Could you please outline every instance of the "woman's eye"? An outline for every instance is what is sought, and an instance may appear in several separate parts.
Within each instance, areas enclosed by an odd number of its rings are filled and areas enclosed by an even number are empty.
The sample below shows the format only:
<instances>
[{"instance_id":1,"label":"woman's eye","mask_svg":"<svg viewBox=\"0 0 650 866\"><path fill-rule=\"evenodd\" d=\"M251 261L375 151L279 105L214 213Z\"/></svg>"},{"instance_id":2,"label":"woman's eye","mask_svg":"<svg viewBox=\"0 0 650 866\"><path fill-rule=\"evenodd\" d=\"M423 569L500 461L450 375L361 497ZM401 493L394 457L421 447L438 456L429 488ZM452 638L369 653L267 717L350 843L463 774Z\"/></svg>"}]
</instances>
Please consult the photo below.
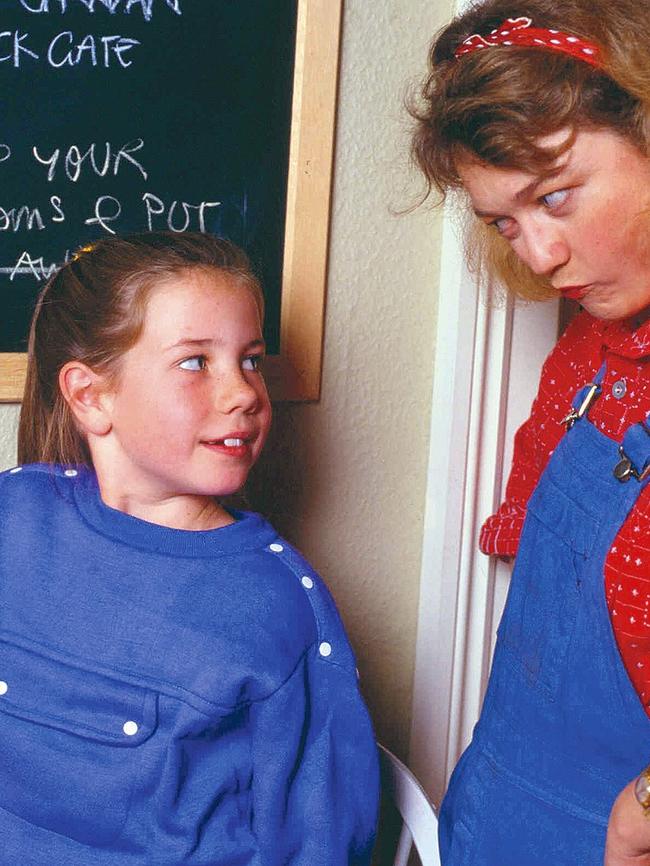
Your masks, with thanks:
<instances>
[{"instance_id":1,"label":"woman's eye","mask_svg":"<svg viewBox=\"0 0 650 866\"><path fill-rule=\"evenodd\" d=\"M255 355L253 356L249 356L243 359L242 366L244 370L251 371L258 371L263 358L261 355Z\"/></svg>"},{"instance_id":2,"label":"woman's eye","mask_svg":"<svg viewBox=\"0 0 650 866\"><path fill-rule=\"evenodd\" d=\"M182 361L179 365L180 369L191 371L202 371L206 366L206 357L201 355L199 356L193 356Z\"/></svg>"},{"instance_id":3,"label":"woman's eye","mask_svg":"<svg viewBox=\"0 0 650 866\"><path fill-rule=\"evenodd\" d=\"M513 237L516 231L516 226L513 220L508 217L501 217L503 218L498 218L489 223L488 225L493 228L501 235L509 239Z\"/></svg>"},{"instance_id":4,"label":"woman's eye","mask_svg":"<svg viewBox=\"0 0 650 866\"><path fill-rule=\"evenodd\" d=\"M569 190L565 189L561 189L549 193L541 197L541 200L544 205L551 210L559 207L565 203L569 195Z\"/></svg>"}]
</instances>

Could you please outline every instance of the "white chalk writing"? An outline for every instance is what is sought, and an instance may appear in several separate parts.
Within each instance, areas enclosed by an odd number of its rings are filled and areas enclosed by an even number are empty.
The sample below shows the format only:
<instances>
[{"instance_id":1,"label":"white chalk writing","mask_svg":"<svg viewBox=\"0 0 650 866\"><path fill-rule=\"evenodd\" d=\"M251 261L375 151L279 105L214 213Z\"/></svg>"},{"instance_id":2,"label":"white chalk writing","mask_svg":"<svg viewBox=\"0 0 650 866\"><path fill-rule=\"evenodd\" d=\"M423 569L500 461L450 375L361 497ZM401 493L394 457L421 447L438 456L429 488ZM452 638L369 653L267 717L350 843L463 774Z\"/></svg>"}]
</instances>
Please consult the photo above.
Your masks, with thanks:
<instances>
[{"instance_id":1,"label":"white chalk writing","mask_svg":"<svg viewBox=\"0 0 650 866\"><path fill-rule=\"evenodd\" d=\"M133 10L140 10L145 20L150 21L153 15L154 5L159 7L163 5L178 15L182 14L180 0L160 0L155 5L153 0L20 0L21 5L26 11L37 14L55 12L64 13L70 8L81 6L86 8L91 13L101 10L114 14L119 11L128 14Z\"/></svg>"},{"instance_id":2,"label":"white chalk writing","mask_svg":"<svg viewBox=\"0 0 650 866\"><path fill-rule=\"evenodd\" d=\"M61 164L67 178L73 182L77 182L85 164L95 176L105 177L111 169L113 176L117 176L123 163L134 166L146 181L148 174L141 162L133 156L145 147L142 137L121 145L116 152L115 147L108 142L102 144L91 143L83 152L77 144L70 145L61 158L61 148L56 148L50 155L42 155L36 145L32 149L33 158L40 164L48 167L47 180L51 183L55 178L59 164Z\"/></svg>"}]
</instances>

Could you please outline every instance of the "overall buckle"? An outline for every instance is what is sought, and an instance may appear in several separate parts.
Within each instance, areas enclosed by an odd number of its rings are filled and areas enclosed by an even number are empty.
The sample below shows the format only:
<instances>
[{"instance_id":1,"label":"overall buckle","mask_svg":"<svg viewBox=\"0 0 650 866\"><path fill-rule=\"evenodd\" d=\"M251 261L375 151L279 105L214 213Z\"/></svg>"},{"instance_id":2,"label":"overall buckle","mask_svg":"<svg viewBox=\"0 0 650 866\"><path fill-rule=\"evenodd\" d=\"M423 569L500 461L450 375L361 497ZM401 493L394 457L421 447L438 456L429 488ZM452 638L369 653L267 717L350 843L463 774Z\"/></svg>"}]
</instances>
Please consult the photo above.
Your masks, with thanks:
<instances>
[{"instance_id":1,"label":"overall buckle","mask_svg":"<svg viewBox=\"0 0 650 866\"><path fill-rule=\"evenodd\" d=\"M564 419L559 423L566 425L567 431L571 429L577 420L581 419L587 412L600 390L600 385L595 383L590 383L586 386L588 390L582 402L578 408L573 407Z\"/></svg>"},{"instance_id":2,"label":"overall buckle","mask_svg":"<svg viewBox=\"0 0 650 866\"><path fill-rule=\"evenodd\" d=\"M650 475L650 463L646 466L644 470L640 473L626 454L622 446L618 448L621 459L616 465L613 471L614 476L621 482L625 483L634 477L637 481L642 481Z\"/></svg>"}]
</instances>

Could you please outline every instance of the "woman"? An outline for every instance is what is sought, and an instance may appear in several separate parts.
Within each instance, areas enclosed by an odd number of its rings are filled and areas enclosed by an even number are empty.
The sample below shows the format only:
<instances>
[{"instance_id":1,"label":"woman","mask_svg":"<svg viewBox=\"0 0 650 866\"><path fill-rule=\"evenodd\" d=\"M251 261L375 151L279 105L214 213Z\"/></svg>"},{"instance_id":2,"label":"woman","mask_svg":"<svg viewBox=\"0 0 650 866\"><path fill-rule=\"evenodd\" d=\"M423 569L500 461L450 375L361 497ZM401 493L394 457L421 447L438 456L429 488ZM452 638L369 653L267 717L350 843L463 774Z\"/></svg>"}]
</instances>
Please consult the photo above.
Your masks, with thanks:
<instances>
[{"instance_id":1,"label":"woman","mask_svg":"<svg viewBox=\"0 0 650 866\"><path fill-rule=\"evenodd\" d=\"M511 291L528 298L569 297L583 307L547 360L530 417L518 433L505 503L483 528L480 544L486 553L517 556L483 710L472 741L453 774L440 816L442 857L445 866L594 866L603 862L609 813L608 866L650 863L650 822L645 823L646 776L642 771L650 756L650 245L650 7L631 0L570 0L566 2L485 0L452 22L433 42L413 150L432 191L462 190L477 219L467 245L473 260L488 275L499 278Z\"/></svg>"}]
</instances>

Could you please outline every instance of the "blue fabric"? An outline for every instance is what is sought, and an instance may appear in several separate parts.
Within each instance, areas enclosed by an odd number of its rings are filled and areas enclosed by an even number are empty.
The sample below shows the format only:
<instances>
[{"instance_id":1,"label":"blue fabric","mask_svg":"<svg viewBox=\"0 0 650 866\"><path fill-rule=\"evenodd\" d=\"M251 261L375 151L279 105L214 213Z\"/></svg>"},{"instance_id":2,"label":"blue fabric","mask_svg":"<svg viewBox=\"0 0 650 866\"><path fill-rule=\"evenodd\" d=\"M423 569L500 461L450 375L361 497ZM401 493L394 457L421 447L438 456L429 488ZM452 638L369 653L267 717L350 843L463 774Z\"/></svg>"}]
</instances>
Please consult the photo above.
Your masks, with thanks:
<instances>
[{"instance_id":1,"label":"blue fabric","mask_svg":"<svg viewBox=\"0 0 650 866\"><path fill-rule=\"evenodd\" d=\"M308 563L259 516L237 511L235 524L205 533L174 530L150 524L104 506L93 474L83 470L72 476L55 467L35 466L0 474L0 862L31 866L353 866L369 863L378 803L378 767L372 728L358 689L354 658L330 594Z\"/></svg>"},{"instance_id":2,"label":"blue fabric","mask_svg":"<svg viewBox=\"0 0 650 866\"><path fill-rule=\"evenodd\" d=\"M650 756L650 722L628 677L615 643L604 593L604 561L615 536L646 482L633 478L623 483L612 474L620 459L618 443L602 435L584 415L564 436L531 498L502 621L483 709L472 740L454 772L440 813L440 841L443 866L602 866L608 815L618 791L646 765ZM630 430L624 440L634 442L636 458L642 467L650 456L650 435L639 435L638 428Z\"/></svg>"}]
</instances>

